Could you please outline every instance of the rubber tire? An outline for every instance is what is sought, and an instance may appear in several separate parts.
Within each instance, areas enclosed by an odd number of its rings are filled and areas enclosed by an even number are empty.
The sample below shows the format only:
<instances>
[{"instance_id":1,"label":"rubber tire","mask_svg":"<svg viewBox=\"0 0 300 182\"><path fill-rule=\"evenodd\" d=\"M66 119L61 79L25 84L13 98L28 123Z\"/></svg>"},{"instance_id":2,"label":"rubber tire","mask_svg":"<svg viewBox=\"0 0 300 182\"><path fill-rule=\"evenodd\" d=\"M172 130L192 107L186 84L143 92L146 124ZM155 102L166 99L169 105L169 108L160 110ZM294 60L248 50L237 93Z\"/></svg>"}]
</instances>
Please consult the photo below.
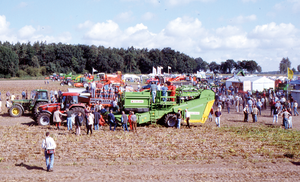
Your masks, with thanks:
<instances>
[{"instance_id":1,"label":"rubber tire","mask_svg":"<svg viewBox=\"0 0 300 182\"><path fill-rule=\"evenodd\" d=\"M82 126L86 126L86 121L85 112L83 108L79 107L75 107L70 110L74 113L72 114L75 114L77 116L79 112L81 112L83 117L83 119Z\"/></svg>"},{"instance_id":2,"label":"rubber tire","mask_svg":"<svg viewBox=\"0 0 300 182\"><path fill-rule=\"evenodd\" d=\"M168 127L172 127L176 126L178 121L177 120L177 115L175 114L167 114L165 117L165 126Z\"/></svg>"},{"instance_id":3,"label":"rubber tire","mask_svg":"<svg viewBox=\"0 0 300 182\"><path fill-rule=\"evenodd\" d=\"M48 102L40 102L36 103L36 104L33 109L32 112L33 115L38 115L39 111L38 109L40 105L48 104Z\"/></svg>"},{"instance_id":4,"label":"rubber tire","mask_svg":"<svg viewBox=\"0 0 300 182\"><path fill-rule=\"evenodd\" d=\"M64 86L64 83L62 82L61 81L60 86Z\"/></svg>"},{"instance_id":5,"label":"rubber tire","mask_svg":"<svg viewBox=\"0 0 300 182\"><path fill-rule=\"evenodd\" d=\"M13 105L9 110L9 113L11 117L20 117L23 113L22 108L21 107L17 105ZM14 114L14 112L15 111L18 113Z\"/></svg>"},{"instance_id":6,"label":"rubber tire","mask_svg":"<svg viewBox=\"0 0 300 182\"><path fill-rule=\"evenodd\" d=\"M48 113L40 113L37 117L36 121L38 124L39 125L43 126L50 125L51 119L51 115Z\"/></svg>"}]
</instances>

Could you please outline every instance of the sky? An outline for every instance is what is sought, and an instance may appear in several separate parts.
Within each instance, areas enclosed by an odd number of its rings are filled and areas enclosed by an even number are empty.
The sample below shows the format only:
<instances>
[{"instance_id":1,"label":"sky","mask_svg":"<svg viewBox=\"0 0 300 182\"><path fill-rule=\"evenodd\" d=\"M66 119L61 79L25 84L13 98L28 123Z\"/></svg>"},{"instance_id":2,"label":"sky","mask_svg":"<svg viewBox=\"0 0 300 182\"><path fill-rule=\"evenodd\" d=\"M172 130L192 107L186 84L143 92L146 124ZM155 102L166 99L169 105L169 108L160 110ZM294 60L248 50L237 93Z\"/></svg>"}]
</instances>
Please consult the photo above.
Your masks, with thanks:
<instances>
[{"instance_id":1,"label":"sky","mask_svg":"<svg viewBox=\"0 0 300 182\"><path fill-rule=\"evenodd\" d=\"M12 0L0 0L0 41L14 43L42 42L52 43L81 44L120 48L127 48L132 46L136 48L161 49L167 47L195 58L201 57L205 61L209 63L213 61L220 63L229 59L236 61L249 60L254 60L262 67L262 71L279 71L279 64L283 57L288 57L292 64L290 68L297 68L300 63L300 0L50 0Z\"/></svg>"}]
</instances>

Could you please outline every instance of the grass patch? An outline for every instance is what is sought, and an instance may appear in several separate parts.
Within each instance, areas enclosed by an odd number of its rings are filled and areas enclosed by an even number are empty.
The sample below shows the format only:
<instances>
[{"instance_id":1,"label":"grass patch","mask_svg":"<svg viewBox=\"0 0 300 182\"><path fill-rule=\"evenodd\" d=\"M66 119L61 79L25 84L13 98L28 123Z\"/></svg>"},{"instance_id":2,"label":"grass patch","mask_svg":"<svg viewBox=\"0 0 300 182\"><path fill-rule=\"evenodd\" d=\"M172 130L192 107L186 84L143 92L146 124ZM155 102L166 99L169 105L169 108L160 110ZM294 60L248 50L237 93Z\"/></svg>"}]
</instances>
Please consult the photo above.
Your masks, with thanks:
<instances>
[{"instance_id":1,"label":"grass patch","mask_svg":"<svg viewBox=\"0 0 300 182\"><path fill-rule=\"evenodd\" d=\"M267 151L269 150L265 148L267 147L276 147L278 153L280 151L284 153L283 156L290 158L300 158L300 132L295 130L286 130L279 127L273 127L259 126L257 127L224 127L220 129L220 131L234 134L236 136L241 137L246 140L252 140L255 142L261 142L263 147L259 148L256 149L256 151L264 154L271 155L276 151Z\"/></svg>"}]
</instances>

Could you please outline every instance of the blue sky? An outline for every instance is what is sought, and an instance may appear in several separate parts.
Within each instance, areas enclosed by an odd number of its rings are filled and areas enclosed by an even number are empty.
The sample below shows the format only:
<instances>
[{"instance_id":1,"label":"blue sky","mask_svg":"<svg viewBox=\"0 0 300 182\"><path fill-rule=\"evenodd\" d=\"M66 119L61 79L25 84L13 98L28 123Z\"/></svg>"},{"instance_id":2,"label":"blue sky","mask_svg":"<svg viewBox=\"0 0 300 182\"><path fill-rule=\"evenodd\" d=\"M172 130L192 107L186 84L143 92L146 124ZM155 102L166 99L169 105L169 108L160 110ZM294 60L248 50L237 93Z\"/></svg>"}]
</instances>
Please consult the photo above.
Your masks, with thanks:
<instances>
[{"instance_id":1,"label":"blue sky","mask_svg":"<svg viewBox=\"0 0 300 182\"><path fill-rule=\"evenodd\" d=\"M239 60L254 60L261 66L263 71L269 71L278 70L280 61L284 57L289 57L293 68L300 64L300 0L84 0L54 0L50 1L36 0L18 1L0 0L0 42L8 41L12 43L23 43L41 41L73 44L102 45L106 47L127 48L132 46L136 48L159 48L170 47L175 50L196 58L200 57L209 63L215 61L219 63L228 59Z\"/></svg>"}]
</instances>

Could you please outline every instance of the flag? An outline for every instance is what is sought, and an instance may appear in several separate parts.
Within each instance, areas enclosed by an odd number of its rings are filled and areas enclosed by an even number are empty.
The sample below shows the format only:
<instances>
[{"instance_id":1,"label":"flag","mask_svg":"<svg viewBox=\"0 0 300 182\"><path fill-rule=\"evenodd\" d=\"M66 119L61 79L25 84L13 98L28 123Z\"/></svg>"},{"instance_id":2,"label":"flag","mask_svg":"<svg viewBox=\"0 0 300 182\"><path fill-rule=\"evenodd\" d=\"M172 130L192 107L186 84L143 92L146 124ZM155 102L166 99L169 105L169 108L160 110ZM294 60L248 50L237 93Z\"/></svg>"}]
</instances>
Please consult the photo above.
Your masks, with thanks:
<instances>
[{"instance_id":1,"label":"flag","mask_svg":"<svg viewBox=\"0 0 300 182\"><path fill-rule=\"evenodd\" d=\"M289 67L288 70L288 79L291 79L289 80L293 79L293 72Z\"/></svg>"},{"instance_id":2,"label":"flag","mask_svg":"<svg viewBox=\"0 0 300 182\"><path fill-rule=\"evenodd\" d=\"M168 65L168 69L171 69L170 65L169 67Z\"/></svg>"},{"instance_id":3,"label":"flag","mask_svg":"<svg viewBox=\"0 0 300 182\"><path fill-rule=\"evenodd\" d=\"M96 69L92 68L92 72L95 73L93 72L98 72Z\"/></svg>"}]
</instances>

